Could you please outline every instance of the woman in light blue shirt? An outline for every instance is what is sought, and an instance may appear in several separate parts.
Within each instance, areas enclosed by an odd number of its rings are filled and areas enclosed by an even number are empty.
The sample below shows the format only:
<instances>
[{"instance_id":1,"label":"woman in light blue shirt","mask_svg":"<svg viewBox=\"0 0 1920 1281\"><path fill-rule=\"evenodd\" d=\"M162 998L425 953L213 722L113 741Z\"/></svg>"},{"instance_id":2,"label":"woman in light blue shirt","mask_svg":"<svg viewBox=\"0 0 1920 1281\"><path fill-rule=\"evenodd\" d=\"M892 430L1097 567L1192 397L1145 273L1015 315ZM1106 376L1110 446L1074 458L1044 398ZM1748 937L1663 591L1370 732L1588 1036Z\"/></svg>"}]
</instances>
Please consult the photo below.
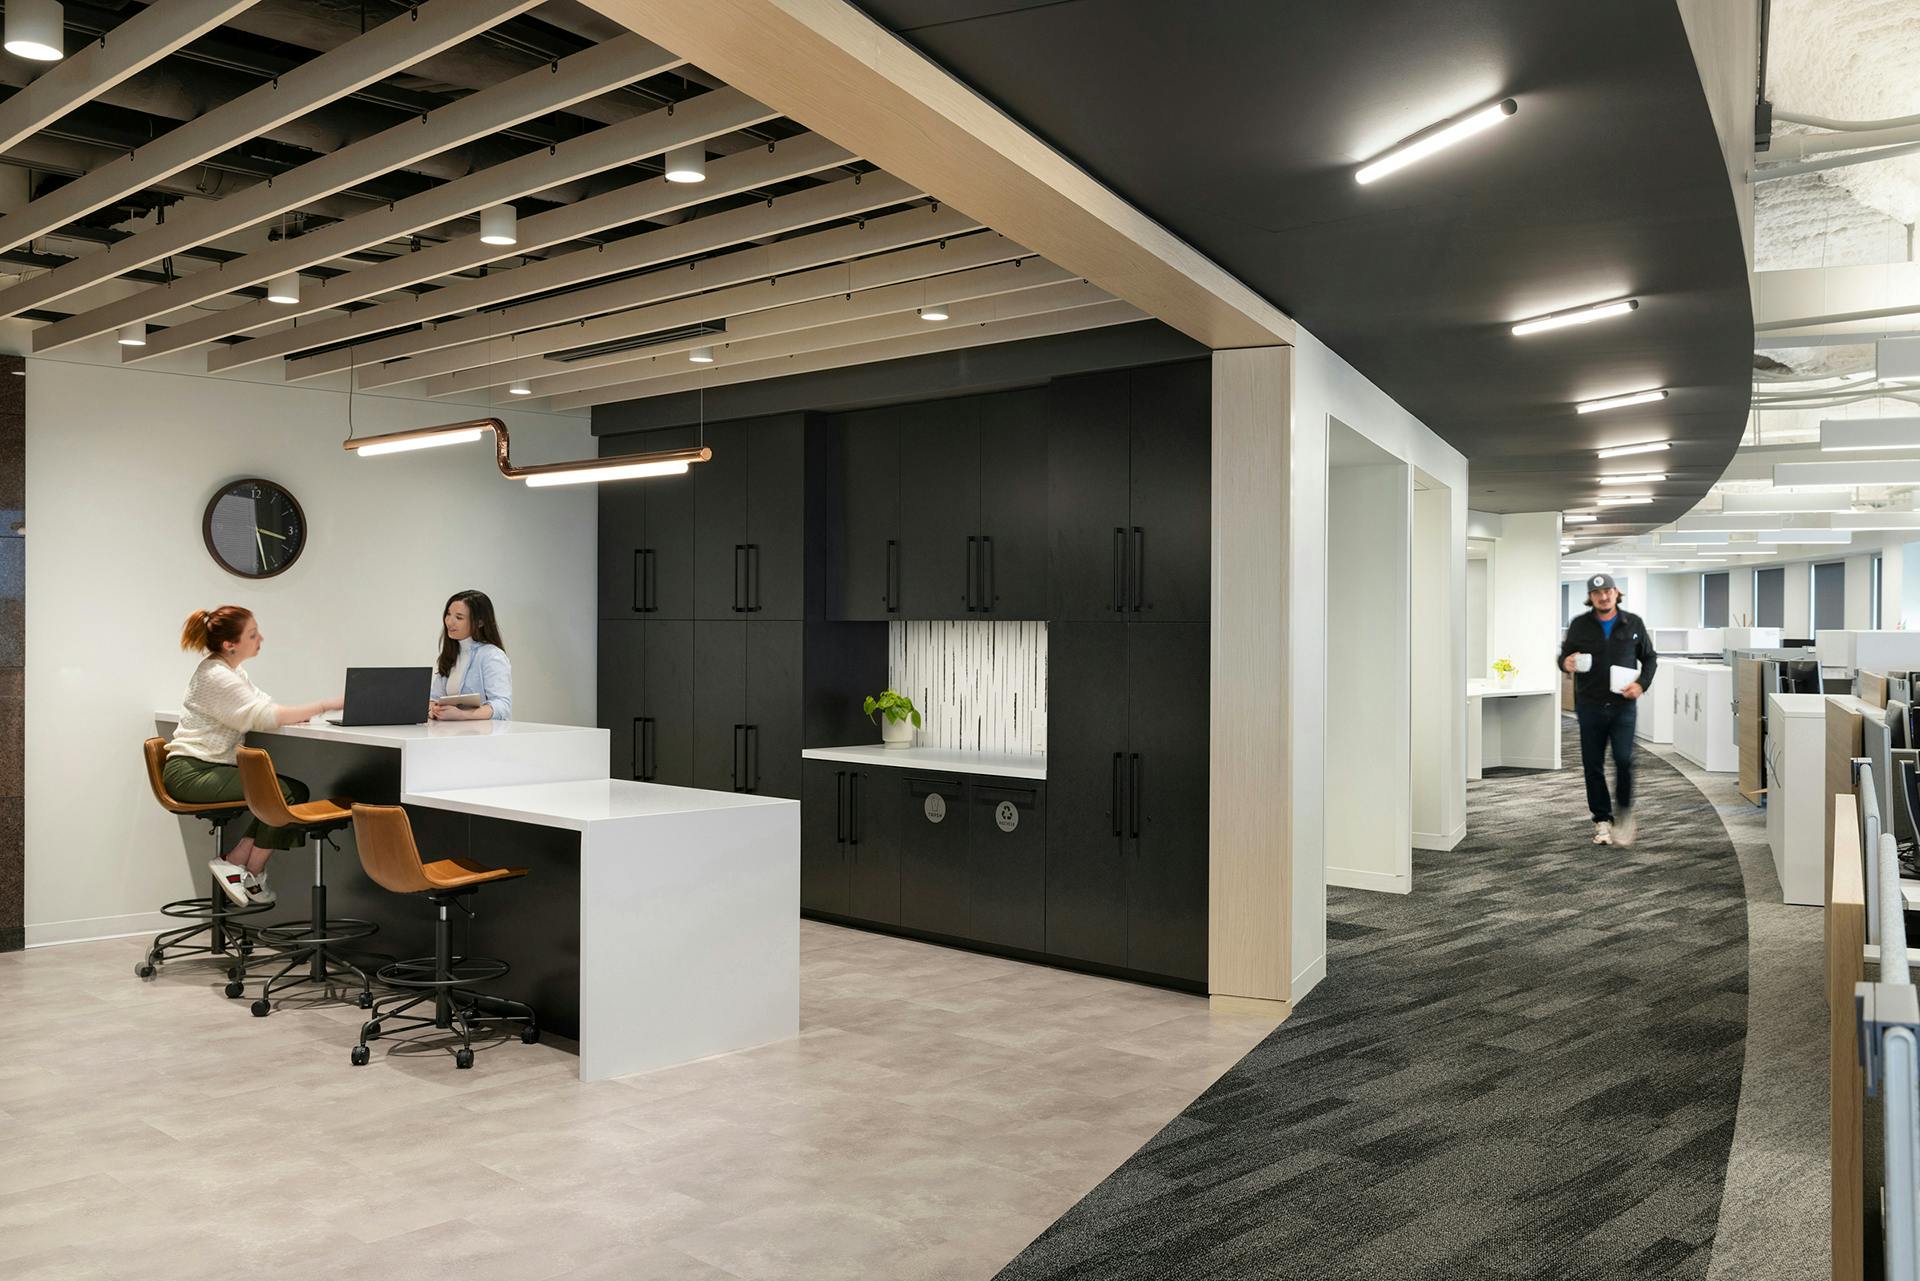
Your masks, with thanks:
<instances>
[{"instance_id":1,"label":"woman in light blue shirt","mask_svg":"<svg viewBox=\"0 0 1920 1281\"><path fill-rule=\"evenodd\" d=\"M511 663L504 650L492 603L485 593L467 589L451 596L443 612L443 635L432 682L430 715L436 720L510 720L512 699ZM478 694L482 701L476 707L461 707L439 701L458 694Z\"/></svg>"}]
</instances>

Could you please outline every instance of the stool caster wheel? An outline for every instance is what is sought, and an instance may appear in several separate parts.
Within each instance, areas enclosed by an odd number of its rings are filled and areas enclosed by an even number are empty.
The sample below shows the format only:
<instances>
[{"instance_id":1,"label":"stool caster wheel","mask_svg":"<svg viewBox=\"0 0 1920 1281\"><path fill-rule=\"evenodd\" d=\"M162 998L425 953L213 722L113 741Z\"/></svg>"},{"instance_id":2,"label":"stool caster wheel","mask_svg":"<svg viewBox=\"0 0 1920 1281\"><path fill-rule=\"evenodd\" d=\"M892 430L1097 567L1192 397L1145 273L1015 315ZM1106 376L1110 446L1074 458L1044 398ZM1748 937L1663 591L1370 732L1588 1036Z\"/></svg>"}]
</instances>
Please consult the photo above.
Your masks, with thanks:
<instances>
[{"instance_id":1,"label":"stool caster wheel","mask_svg":"<svg viewBox=\"0 0 1920 1281\"><path fill-rule=\"evenodd\" d=\"M381 1024L377 1021L370 1021L363 1026L362 1035L363 1039L368 1041L378 1039L382 1032Z\"/></svg>"},{"instance_id":2,"label":"stool caster wheel","mask_svg":"<svg viewBox=\"0 0 1920 1281\"><path fill-rule=\"evenodd\" d=\"M253 1002L250 1008L253 1016L263 1018L268 1016L272 1007L269 1000L262 998Z\"/></svg>"},{"instance_id":3,"label":"stool caster wheel","mask_svg":"<svg viewBox=\"0 0 1920 1281\"><path fill-rule=\"evenodd\" d=\"M469 1069L473 1066L474 1058L473 1052L468 1048L463 1047L455 1051L454 1060L457 1069Z\"/></svg>"},{"instance_id":4,"label":"stool caster wheel","mask_svg":"<svg viewBox=\"0 0 1920 1281\"><path fill-rule=\"evenodd\" d=\"M134 969L135 975L143 980L152 980L158 971L150 958L137 963Z\"/></svg>"},{"instance_id":5,"label":"stool caster wheel","mask_svg":"<svg viewBox=\"0 0 1920 1281\"><path fill-rule=\"evenodd\" d=\"M241 997L244 991L243 985L239 980L228 981L223 990L226 998L233 999Z\"/></svg>"},{"instance_id":6,"label":"stool caster wheel","mask_svg":"<svg viewBox=\"0 0 1920 1281\"><path fill-rule=\"evenodd\" d=\"M366 1066L370 1060L370 1050L365 1044L353 1046L350 1055L350 1061L353 1066Z\"/></svg>"},{"instance_id":7,"label":"stool caster wheel","mask_svg":"<svg viewBox=\"0 0 1920 1281\"><path fill-rule=\"evenodd\" d=\"M372 1007L373 1003L373 998L370 990L362 990L357 996L356 1001L359 1008L368 1009Z\"/></svg>"},{"instance_id":8,"label":"stool caster wheel","mask_svg":"<svg viewBox=\"0 0 1920 1281\"><path fill-rule=\"evenodd\" d=\"M520 1038L523 1044L531 1045L538 1043L540 1036L538 1026L531 1024L527 1024L521 1029Z\"/></svg>"},{"instance_id":9,"label":"stool caster wheel","mask_svg":"<svg viewBox=\"0 0 1920 1281\"><path fill-rule=\"evenodd\" d=\"M241 967L235 966L227 968L226 977L231 981L237 983L242 977Z\"/></svg>"}]
</instances>

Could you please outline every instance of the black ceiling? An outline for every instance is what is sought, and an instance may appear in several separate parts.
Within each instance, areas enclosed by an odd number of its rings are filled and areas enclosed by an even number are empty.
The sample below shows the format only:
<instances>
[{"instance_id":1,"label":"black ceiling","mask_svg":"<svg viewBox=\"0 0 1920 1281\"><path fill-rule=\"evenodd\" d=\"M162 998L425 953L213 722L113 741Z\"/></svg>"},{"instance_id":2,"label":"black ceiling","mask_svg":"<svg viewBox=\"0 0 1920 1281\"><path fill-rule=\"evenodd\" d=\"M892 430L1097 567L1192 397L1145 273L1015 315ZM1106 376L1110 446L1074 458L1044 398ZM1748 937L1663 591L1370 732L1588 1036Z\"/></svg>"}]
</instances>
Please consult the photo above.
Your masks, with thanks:
<instances>
[{"instance_id":1,"label":"black ceiling","mask_svg":"<svg viewBox=\"0 0 1920 1281\"><path fill-rule=\"evenodd\" d=\"M1630 509L1643 527L1681 515L1720 475L1740 439L1749 397L1752 325L1745 262L1731 188L1685 33L1672 0L1579 5L1528 0L1183 0L860 0L869 12L1114 189L1265 295L1471 459L1471 506L1496 512L1571 508L1591 502L1598 470L1644 470L1645 457L1600 464L1597 447L1671 437L1675 450L1650 460L1673 477L1655 507ZM1412 132L1505 96L1518 100L1518 114L1488 133L1368 187L1353 181L1354 167ZM1629 318L1518 339L1506 327L1527 316L1630 295L1642 304ZM1663 405L1577 416L1572 402L1656 386L1674 389Z\"/></svg>"}]
</instances>

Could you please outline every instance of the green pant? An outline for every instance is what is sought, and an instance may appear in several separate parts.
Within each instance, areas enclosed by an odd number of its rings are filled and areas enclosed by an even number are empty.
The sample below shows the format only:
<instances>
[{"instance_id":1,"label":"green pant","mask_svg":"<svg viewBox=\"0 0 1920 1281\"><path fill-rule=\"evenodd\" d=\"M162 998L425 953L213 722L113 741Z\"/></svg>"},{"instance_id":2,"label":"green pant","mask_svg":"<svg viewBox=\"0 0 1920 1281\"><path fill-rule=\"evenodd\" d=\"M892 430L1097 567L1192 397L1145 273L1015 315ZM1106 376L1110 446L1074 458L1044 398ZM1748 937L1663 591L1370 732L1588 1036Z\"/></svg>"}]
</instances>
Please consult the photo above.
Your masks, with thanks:
<instances>
[{"instance_id":1,"label":"green pant","mask_svg":"<svg viewBox=\"0 0 1920 1281\"><path fill-rule=\"evenodd\" d=\"M221 801L243 801L243 791L237 765L213 763L182 755L167 758L163 771L163 780L169 794L177 800L190 803L209 803ZM304 841L298 829L265 826L256 818L250 818L243 836L251 836L258 847L270 850L284 850L298 847ZM285 802L290 806L305 802L309 797L309 789L300 780L276 775Z\"/></svg>"}]
</instances>

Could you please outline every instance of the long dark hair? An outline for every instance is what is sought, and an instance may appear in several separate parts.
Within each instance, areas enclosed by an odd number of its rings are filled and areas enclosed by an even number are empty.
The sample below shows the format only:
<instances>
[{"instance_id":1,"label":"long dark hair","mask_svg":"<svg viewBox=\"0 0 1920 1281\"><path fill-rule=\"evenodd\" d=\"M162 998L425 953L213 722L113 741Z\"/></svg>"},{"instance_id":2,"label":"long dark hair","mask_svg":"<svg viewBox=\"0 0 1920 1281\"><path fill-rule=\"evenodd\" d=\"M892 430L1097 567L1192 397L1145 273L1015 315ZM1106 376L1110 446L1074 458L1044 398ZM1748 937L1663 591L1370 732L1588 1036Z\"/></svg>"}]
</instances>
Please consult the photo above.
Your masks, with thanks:
<instances>
[{"instance_id":1,"label":"long dark hair","mask_svg":"<svg viewBox=\"0 0 1920 1281\"><path fill-rule=\"evenodd\" d=\"M436 670L443 678L449 676L459 651L458 642L447 635L444 620L445 614L455 602L465 603L469 610L472 638L475 644L490 644L505 649L491 600L485 593L477 590L463 590L452 595L443 607L443 622L440 651Z\"/></svg>"}]
</instances>

